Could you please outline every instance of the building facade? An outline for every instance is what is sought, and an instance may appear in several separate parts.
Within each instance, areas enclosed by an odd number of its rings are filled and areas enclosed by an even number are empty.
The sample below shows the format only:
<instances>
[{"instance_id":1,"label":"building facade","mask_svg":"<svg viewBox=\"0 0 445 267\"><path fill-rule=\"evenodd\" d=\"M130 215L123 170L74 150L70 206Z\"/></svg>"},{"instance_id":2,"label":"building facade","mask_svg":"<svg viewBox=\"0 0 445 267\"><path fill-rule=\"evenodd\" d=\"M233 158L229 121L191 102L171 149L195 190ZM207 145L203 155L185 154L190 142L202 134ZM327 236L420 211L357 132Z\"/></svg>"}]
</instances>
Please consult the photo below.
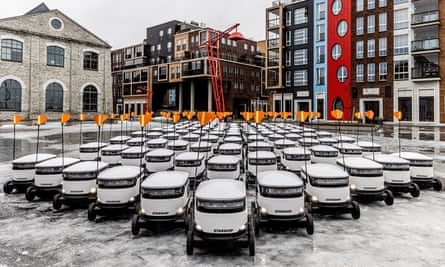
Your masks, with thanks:
<instances>
[{"instance_id":1,"label":"building facade","mask_svg":"<svg viewBox=\"0 0 445 267\"><path fill-rule=\"evenodd\" d=\"M0 37L1 47L0 70L0 119L9 119L14 115L22 115L26 118L34 118L43 113L52 118L60 118L60 113L78 114L83 113L91 114L111 112L112 101L111 86L111 73L110 46L105 42L81 26L76 22L58 10L49 10L46 5L42 4L22 16L0 19Z\"/></svg>"},{"instance_id":2,"label":"building facade","mask_svg":"<svg viewBox=\"0 0 445 267\"><path fill-rule=\"evenodd\" d=\"M174 20L148 28L146 38L143 43L117 50L112 52L113 79L113 90L116 97L115 112L134 112L138 114L150 110L215 110L215 102L213 96L213 88L210 77L207 50L202 44L219 31L194 22L187 23ZM262 96L262 68L263 56L255 41L249 40L231 41L227 35L218 41L223 82L225 109L238 114L242 111L250 110L257 107L267 111L267 97Z\"/></svg>"}]
</instances>

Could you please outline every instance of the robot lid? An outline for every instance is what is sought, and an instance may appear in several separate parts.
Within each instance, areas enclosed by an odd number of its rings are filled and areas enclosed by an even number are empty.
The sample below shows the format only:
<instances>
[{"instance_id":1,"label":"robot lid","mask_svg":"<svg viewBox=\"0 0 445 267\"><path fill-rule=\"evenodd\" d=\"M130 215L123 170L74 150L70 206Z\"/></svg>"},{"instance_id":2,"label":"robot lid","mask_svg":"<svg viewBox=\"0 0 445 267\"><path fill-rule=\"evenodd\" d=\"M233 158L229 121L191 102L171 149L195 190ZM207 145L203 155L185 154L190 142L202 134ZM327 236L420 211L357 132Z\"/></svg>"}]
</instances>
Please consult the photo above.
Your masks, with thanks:
<instances>
[{"instance_id":1,"label":"robot lid","mask_svg":"<svg viewBox=\"0 0 445 267\"><path fill-rule=\"evenodd\" d=\"M208 160L208 164L218 165L229 164L237 164L239 163L239 159L236 157L228 155L218 155L213 157Z\"/></svg>"},{"instance_id":2,"label":"robot lid","mask_svg":"<svg viewBox=\"0 0 445 267\"><path fill-rule=\"evenodd\" d=\"M116 136L114 137L113 137L109 139L110 141L110 143L124 141L126 142L127 141L132 138L129 136Z\"/></svg>"},{"instance_id":3,"label":"robot lid","mask_svg":"<svg viewBox=\"0 0 445 267\"><path fill-rule=\"evenodd\" d=\"M258 183L261 186L272 187L277 187L281 188L288 187L303 187L303 181L295 174L291 172L280 170L268 170L270 171L266 171L258 173L257 179Z\"/></svg>"},{"instance_id":4,"label":"robot lid","mask_svg":"<svg viewBox=\"0 0 445 267\"><path fill-rule=\"evenodd\" d=\"M283 149L282 153L285 155L310 155L310 153L309 149L305 149L302 147L291 147Z\"/></svg>"},{"instance_id":5,"label":"robot lid","mask_svg":"<svg viewBox=\"0 0 445 267\"><path fill-rule=\"evenodd\" d=\"M87 143L80 145L80 149L87 148L98 148L96 147L102 148L108 145L106 144L108 143L96 142L91 142Z\"/></svg>"},{"instance_id":6,"label":"robot lid","mask_svg":"<svg viewBox=\"0 0 445 267\"><path fill-rule=\"evenodd\" d=\"M142 174L144 170L141 168L134 166L117 166L115 167L109 168L103 171L98 175L97 179L106 180L113 180L132 179L136 179Z\"/></svg>"},{"instance_id":7,"label":"robot lid","mask_svg":"<svg viewBox=\"0 0 445 267\"><path fill-rule=\"evenodd\" d=\"M220 151L223 150L238 150L242 149L242 145L237 143L225 143L220 145L218 150Z\"/></svg>"},{"instance_id":8,"label":"robot lid","mask_svg":"<svg viewBox=\"0 0 445 267\"><path fill-rule=\"evenodd\" d=\"M152 132L148 132L146 135L148 138L153 139L156 137L156 138L161 136L162 134L162 132L154 131L150 131ZM149 137L154 137L152 138Z\"/></svg>"},{"instance_id":9,"label":"robot lid","mask_svg":"<svg viewBox=\"0 0 445 267\"><path fill-rule=\"evenodd\" d=\"M415 152L400 152L400 157L407 160L412 161L430 161L434 160L432 158L422 154ZM399 156L399 153L394 153L390 155Z\"/></svg>"},{"instance_id":10,"label":"robot lid","mask_svg":"<svg viewBox=\"0 0 445 267\"><path fill-rule=\"evenodd\" d=\"M131 133L131 136L134 137L141 137L145 135L145 132L143 131L135 131Z\"/></svg>"},{"instance_id":11,"label":"robot lid","mask_svg":"<svg viewBox=\"0 0 445 267\"><path fill-rule=\"evenodd\" d=\"M174 151L173 151L169 149L156 149L151 151L146 154L146 158L153 157L170 157L174 155Z\"/></svg>"},{"instance_id":12,"label":"robot lid","mask_svg":"<svg viewBox=\"0 0 445 267\"><path fill-rule=\"evenodd\" d=\"M157 139L152 139L147 141L146 145L148 146L152 145L165 144L169 141L168 140L163 138L155 138Z\"/></svg>"},{"instance_id":13,"label":"robot lid","mask_svg":"<svg viewBox=\"0 0 445 267\"><path fill-rule=\"evenodd\" d=\"M295 146L297 143L294 141L287 139L279 139L281 140L276 140L274 143L275 146L287 146L285 147L291 146Z\"/></svg>"},{"instance_id":14,"label":"robot lid","mask_svg":"<svg viewBox=\"0 0 445 267\"><path fill-rule=\"evenodd\" d=\"M317 139L312 137L305 137L298 139L298 142L301 144L318 144L321 142Z\"/></svg>"},{"instance_id":15,"label":"robot lid","mask_svg":"<svg viewBox=\"0 0 445 267\"><path fill-rule=\"evenodd\" d=\"M314 132L305 131L300 134L304 137L318 138L317 137L319 136Z\"/></svg>"},{"instance_id":16,"label":"robot lid","mask_svg":"<svg viewBox=\"0 0 445 267\"><path fill-rule=\"evenodd\" d=\"M210 147L213 145L209 142L205 141L199 141L201 142L196 142L191 144L190 147L192 149L201 148L205 148Z\"/></svg>"},{"instance_id":17,"label":"robot lid","mask_svg":"<svg viewBox=\"0 0 445 267\"><path fill-rule=\"evenodd\" d=\"M103 148L101 151L102 152L107 152L122 151L128 148L128 146L123 144L122 145L120 144L114 144Z\"/></svg>"},{"instance_id":18,"label":"robot lid","mask_svg":"<svg viewBox=\"0 0 445 267\"><path fill-rule=\"evenodd\" d=\"M360 141L356 143L358 144L357 145L364 148L378 148L380 149L381 147L382 146L374 142L373 144L373 142L365 141Z\"/></svg>"},{"instance_id":19,"label":"robot lid","mask_svg":"<svg viewBox=\"0 0 445 267\"><path fill-rule=\"evenodd\" d=\"M241 136L229 136L225 138L224 137L224 142L241 142L242 140Z\"/></svg>"},{"instance_id":20,"label":"robot lid","mask_svg":"<svg viewBox=\"0 0 445 267\"><path fill-rule=\"evenodd\" d=\"M333 137L333 134L330 132L324 131L320 131L318 132L317 133L318 137L322 137L331 138Z\"/></svg>"},{"instance_id":21,"label":"robot lid","mask_svg":"<svg viewBox=\"0 0 445 267\"><path fill-rule=\"evenodd\" d=\"M189 174L187 172L179 171L162 171L151 174L148 178L147 177L144 181L141 186L145 189L156 189L175 188L184 186L187 183Z\"/></svg>"},{"instance_id":22,"label":"robot lid","mask_svg":"<svg viewBox=\"0 0 445 267\"><path fill-rule=\"evenodd\" d=\"M52 158L48 160L42 162L35 165L35 168L50 168L67 166L80 162L80 159L76 158L68 157L61 158L63 157L55 157L57 158Z\"/></svg>"},{"instance_id":23,"label":"robot lid","mask_svg":"<svg viewBox=\"0 0 445 267\"><path fill-rule=\"evenodd\" d=\"M203 160L205 156L205 153L191 152L186 152L179 154L176 158L177 163L179 161L197 160Z\"/></svg>"},{"instance_id":24,"label":"robot lid","mask_svg":"<svg viewBox=\"0 0 445 267\"><path fill-rule=\"evenodd\" d=\"M227 179L216 179L212 180L207 180L200 183L196 191L196 197L199 199L213 201L226 201L237 200L246 198L246 194L245 183L240 181Z\"/></svg>"},{"instance_id":25,"label":"robot lid","mask_svg":"<svg viewBox=\"0 0 445 267\"><path fill-rule=\"evenodd\" d=\"M249 152L248 154L248 158L251 159L255 158L262 159L276 159L276 157L277 157L275 153L270 151L257 151L253 152Z\"/></svg>"},{"instance_id":26,"label":"robot lid","mask_svg":"<svg viewBox=\"0 0 445 267\"><path fill-rule=\"evenodd\" d=\"M349 157L342 159L343 158L337 159L337 164L343 167L349 168L352 169L357 169L378 170L382 170L383 166L380 164L372 160L366 158L360 157Z\"/></svg>"},{"instance_id":27,"label":"robot lid","mask_svg":"<svg viewBox=\"0 0 445 267\"><path fill-rule=\"evenodd\" d=\"M359 146L355 144L349 143L340 143L332 145L338 149L338 150L342 152L343 151L362 151L362 148Z\"/></svg>"},{"instance_id":28,"label":"robot lid","mask_svg":"<svg viewBox=\"0 0 445 267\"><path fill-rule=\"evenodd\" d=\"M325 145L315 145L310 148L311 151L318 152L337 152L339 151L335 148L331 146Z\"/></svg>"},{"instance_id":29,"label":"robot lid","mask_svg":"<svg viewBox=\"0 0 445 267\"><path fill-rule=\"evenodd\" d=\"M294 133L291 132L291 133L286 134L285 137L289 139L298 139L302 137L300 134Z\"/></svg>"},{"instance_id":30,"label":"robot lid","mask_svg":"<svg viewBox=\"0 0 445 267\"><path fill-rule=\"evenodd\" d=\"M95 172L98 170L100 171L108 167L109 165L108 163L100 161L99 162L95 161L82 161L78 163L68 167L63 170L63 173L86 173Z\"/></svg>"},{"instance_id":31,"label":"robot lid","mask_svg":"<svg viewBox=\"0 0 445 267\"><path fill-rule=\"evenodd\" d=\"M13 165L18 164L28 164L32 163L34 164L42 162L56 157L56 155L52 154L42 153L34 154L31 154L17 158L16 159L12 161Z\"/></svg>"},{"instance_id":32,"label":"robot lid","mask_svg":"<svg viewBox=\"0 0 445 267\"><path fill-rule=\"evenodd\" d=\"M142 143L146 141L146 138L144 137L139 136L137 137L133 137L127 141L127 144L137 144Z\"/></svg>"},{"instance_id":33,"label":"robot lid","mask_svg":"<svg viewBox=\"0 0 445 267\"><path fill-rule=\"evenodd\" d=\"M342 179L347 178L349 177L348 173L343 170L343 169L332 164L322 163L316 163L318 164L314 164L308 165L308 166L301 169L303 173L306 173L306 177L307 176L315 178L338 179Z\"/></svg>"},{"instance_id":34,"label":"robot lid","mask_svg":"<svg viewBox=\"0 0 445 267\"><path fill-rule=\"evenodd\" d=\"M135 147L130 147L127 149L123 151L122 150L122 155L132 154L145 153L148 151L148 148L144 147L141 148L141 146L133 146Z\"/></svg>"},{"instance_id":35,"label":"robot lid","mask_svg":"<svg viewBox=\"0 0 445 267\"><path fill-rule=\"evenodd\" d=\"M213 143L213 142L217 142L219 138L218 136L210 134L204 136L200 139L202 140L209 141Z\"/></svg>"},{"instance_id":36,"label":"robot lid","mask_svg":"<svg viewBox=\"0 0 445 267\"><path fill-rule=\"evenodd\" d=\"M332 137L322 137L318 138L319 142L322 144L334 144L338 143L338 140Z\"/></svg>"},{"instance_id":37,"label":"robot lid","mask_svg":"<svg viewBox=\"0 0 445 267\"><path fill-rule=\"evenodd\" d=\"M338 142L342 142L351 143L355 142L355 139L351 137L347 136L339 136L338 138Z\"/></svg>"},{"instance_id":38,"label":"robot lid","mask_svg":"<svg viewBox=\"0 0 445 267\"><path fill-rule=\"evenodd\" d=\"M160 127L154 127L150 129L149 130L150 134L152 132L162 132L162 128Z\"/></svg>"},{"instance_id":39,"label":"robot lid","mask_svg":"<svg viewBox=\"0 0 445 267\"><path fill-rule=\"evenodd\" d=\"M394 164L405 165L410 163L409 161L398 156L398 152L397 155L397 156L393 154L375 154L374 156L370 155L366 156L365 158L371 159L379 163L384 165L387 164Z\"/></svg>"},{"instance_id":40,"label":"robot lid","mask_svg":"<svg viewBox=\"0 0 445 267\"><path fill-rule=\"evenodd\" d=\"M251 142L247 145L250 147L257 147L272 148L272 145L270 143L263 141L253 141L255 142Z\"/></svg>"},{"instance_id":41,"label":"robot lid","mask_svg":"<svg viewBox=\"0 0 445 267\"><path fill-rule=\"evenodd\" d=\"M186 146L190 143L188 141L182 140L177 140L173 141L169 141L167 145L169 148L172 147L181 147Z\"/></svg>"}]
</instances>

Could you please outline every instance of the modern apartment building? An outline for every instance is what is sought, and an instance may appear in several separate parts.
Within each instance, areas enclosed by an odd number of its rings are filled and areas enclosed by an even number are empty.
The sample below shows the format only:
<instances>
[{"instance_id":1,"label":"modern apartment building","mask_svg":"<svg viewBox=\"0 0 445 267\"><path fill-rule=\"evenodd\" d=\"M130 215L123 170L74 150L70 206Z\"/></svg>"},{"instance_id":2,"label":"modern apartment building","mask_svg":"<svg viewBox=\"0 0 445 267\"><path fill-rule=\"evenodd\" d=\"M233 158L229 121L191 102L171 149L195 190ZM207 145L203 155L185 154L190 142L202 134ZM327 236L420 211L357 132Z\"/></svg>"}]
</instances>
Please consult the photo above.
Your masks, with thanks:
<instances>
[{"instance_id":1,"label":"modern apartment building","mask_svg":"<svg viewBox=\"0 0 445 267\"><path fill-rule=\"evenodd\" d=\"M85 113L107 113L111 111L111 74L110 45L58 10L50 10L45 4L41 4L22 16L0 19L0 39L1 47L0 70L0 119L9 119L14 115L20 114L26 118L34 118L38 115L45 114L54 119L59 118L62 112L74 114Z\"/></svg>"},{"instance_id":2,"label":"modern apartment building","mask_svg":"<svg viewBox=\"0 0 445 267\"><path fill-rule=\"evenodd\" d=\"M151 27L147 28L147 36L143 43L113 51L113 88L116 99L115 111L119 113L135 111L138 115L146 110L158 110L162 109L179 110L215 110L215 104L210 76L207 49L202 44L220 32L194 22L188 23L177 21L170 21ZM226 110L239 114L239 112L256 108L267 110L267 97L262 94L262 66L264 59L256 42L251 40L231 41L227 35L221 38L218 42L221 66L221 74L223 78L224 100Z\"/></svg>"}]
</instances>

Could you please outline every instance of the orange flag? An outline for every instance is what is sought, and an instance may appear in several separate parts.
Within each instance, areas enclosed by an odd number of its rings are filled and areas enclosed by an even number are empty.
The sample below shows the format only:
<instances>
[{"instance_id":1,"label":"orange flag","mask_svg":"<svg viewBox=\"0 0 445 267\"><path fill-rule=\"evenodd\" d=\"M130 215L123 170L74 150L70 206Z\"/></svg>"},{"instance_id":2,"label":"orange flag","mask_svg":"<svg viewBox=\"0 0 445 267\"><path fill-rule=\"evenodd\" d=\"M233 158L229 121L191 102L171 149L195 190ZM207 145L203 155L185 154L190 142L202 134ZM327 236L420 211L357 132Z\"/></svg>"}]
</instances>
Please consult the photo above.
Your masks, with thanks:
<instances>
[{"instance_id":1,"label":"orange flag","mask_svg":"<svg viewBox=\"0 0 445 267\"><path fill-rule=\"evenodd\" d=\"M71 115L69 114L62 113L60 119L61 123L64 124L70 120L71 119Z\"/></svg>"},{"instance_id":2,"label":"orange flag","mask_svg":"<svg viewBox=\"0 0 445 267\"><path fill-rule=\"evenodd\" d=\"M265 115L265 112L261 111L255 111L254 114L254 120L256 124L257 124L261 123Z\"/></svg>"},{"instance_id":3,"label":"orange flag","mask_svg":"<svg viewBox=\"0 0 445 267\"><path fill-rule=\"evenodd\" d=\"M13 124L15 125L19 123L23 118L23 117L19 115L15 115L14 117L13 115Z\"/></svg>"},{"instance_id":4,"label":"orange flag","mask_svg":"<svg viewBox=\"0 0 445 267\"><path fill-rule=\"evenodd\" d=\"M400 111L395 111L394 113L394 117L400 121L402 118L402 112Z\"/></svg>"},{"instance_id":5,"label":"orange flag","mask_svg":"<svg viewBox=\"0 0 445 267\"><path fill-rule=\"evenodd\" d=\"M297 111L299 112L295 112L295 114L297 118L300 122L305 122L307 119L309 115L308 112L302 111Z\"/></svg>"},{"instance_id":6,"label":"orange flag","mask_svg":"<svg viewBox=\"0 0 445 267\"><path fill-rule=\"evenodd\" d=\"M177 123L180 119L181 118L181 114L179 112L175 112L174 111L173 116L172 120L173 118L173 123Z\"/></svg>"},{"instance_id":7,"label":"orange flag","mask_svg":"<svg viewBox=\"0 0 445 267\"><path fill-rule=\"evenodd\" d=\"M211 120L212 120L212 116L213 114L213 119L215 115L210 112L198 112L197 114L197 118L201 126L201 127L205 125Z\"/></svg>"},{"instance_id":8,"label":"orange flag","mask_svg":"<svg viewBox=\"0 0 445 267\"><path fill-rule=\"evenodd\" d=\"M82 121L86 119L86 114L83 114L83 113L79 115L79 120Z\"/></svg>"},{"instance_id":9,"label":"orange flag","mask_svg":"<svg viewBox=\"0 0 445 267\"><path fill-rule=\"evenodd\" d=\"M355 111L354 116L357 120L363 119L362 118L361 112L356 112Z\"/></svg>"},{"instance_id":10,"label":"orange flag","mask_svg":"<svg viewBox=\"0 0 445 267\"><path fill-rule=\"evenodd\" d=\"M369 110L365 112L366 119L367 118L370 120L374 119L374 112L371 110Z\"/></svg>"},{"instance_id":11,"label":"orange flag","mask_svg":"<svg viewBox=\"0 0 445 267\"><path fill-rule=\"evenodd\" d=\"M337 120L341 120L343 117L343 111L338 109L333 110L331 111L331 115Z\"/></svg>"},{"instance_id":12,"label":"orange flag","mask_svg":"<svg viewBox=\"0 0 445 267\"><path fill-rule=\"evenodd\" d=\"M99 114L94 116L94 120L99 127L103 125L104 122L108 119L108 115L104 114Z\"/></svg>"},{"instance_id":13,"label":"orange flag","mask_svg":"<svg viewBox=\"0 0 445 267\"><path fill-rule=\"evenodd\" d=\"M47 120L47 116L45 115L39 115L37 118L37 123L39 126L43 124L45 124L45 123Z\"/></svg>"},{"instance_id":14,"label":"orange flag","mask_svg":"<svg viewBox=\"0 0 445 267\"><path fill-rule=\"evenodd\" d=\"M321 117L321 113L320 112L316 112L316 115L317 119Z\"/></svg>"},{"instance_id":15,"label":"orange flag","mask_svg":"<svg viewBox=\"0 0 445 267\"><path fill-rule=\"evenodd\" d=\"M140 114L139 117L140 126L143 128L145 128L146 124L150 122L152 118L151 114Z\"/></svg>"},{"instance_id":16,"label":"orange flag","mask_svg":"<svg viewBox=\"0 0 445 267\"><path fill-rule=\"evenodd\" d=\"M111 114L111 119L115 119L117 115L118 114L112 113Z\"/></svg>"}]
</instances>

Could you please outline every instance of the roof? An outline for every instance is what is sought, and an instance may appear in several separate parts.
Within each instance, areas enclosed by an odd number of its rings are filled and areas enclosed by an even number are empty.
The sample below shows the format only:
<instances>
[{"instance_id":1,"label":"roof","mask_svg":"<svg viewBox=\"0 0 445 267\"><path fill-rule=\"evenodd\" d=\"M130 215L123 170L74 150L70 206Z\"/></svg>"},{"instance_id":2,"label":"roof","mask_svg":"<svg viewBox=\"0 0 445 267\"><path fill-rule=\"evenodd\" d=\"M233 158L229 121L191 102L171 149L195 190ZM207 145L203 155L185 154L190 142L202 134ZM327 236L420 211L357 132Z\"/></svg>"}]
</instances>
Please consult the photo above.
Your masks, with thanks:
<instances>
[{"instance_id":1,"label":"roof","mask_svg":"<svg viewBox=\"0 0 445 267\"><path fill-rule=\"evenodd\" d=\"M344 158L337 159L337 164L343 167L344 165L346 168L357 169L383 169L382 165L370 159L365 158L361 157L345 157L347 158L342 159Z\"/></svg>"},{"instance_id":2,"label":"roof","mask_svg":"<svg viewBox=\"0 0 445 267\"><path fill-rule=\"evenodd\" d=\"M431 161L433 160L432 158L422 154L415 152L400 152L400 157L409 160L418 160L427 161ZM394 153L391 155L399 156L399 153Z\"/></svg>"},{"instance_id":3,"label":"roof","mask_svg":"<svg viewBox=\"0 0 445 267\"><path fill-rule=\"evenodd\" d=\"M332 164L322 163L315 163L317 164L312 164L307 166L307 174L312 177L317 178L342 178L349 177L347 173L342 169Z\"/></svg>"},{"instance_id":4,"label":"roof","mask_svg":"<svg viewBox=\"0 0 445 267\"><path fill-rule=\"evenodd\" d=\"M164 188L173 188L183 186L187 181L189 176L187 172L179 171L162 171L151 174L149 177L146 178L142 184L142 188L155 188L159 189Z\"/></svg>"},{"instance_id":5,"label":"roof","mask_svg":"<svg viewBox=\"0 0 445 267\"><path fill-rule=\"evenodd\" d=\"M109 165L108 163L100 161L99 162L95 161L82 161L78 163L64 169L63 173L77 173L92 172L98 170L96 169L102 170L108 167Z\"/></svg>"},{"instance_id":6,"label":"roof","mask_svg":"<svg viewBox=\"0 0 445 267\"><path fill-rule=\"evenodd\" d=\"M408 160L398 157L398 153L397 152L397 156L393 154L392 155L386 154L378 154L365 156L365 158L372 159L377 162L381 164L400 164L400 165L404 164L408 164L410 163Z\"/></svg>"},{"instance_id":7,"label":"roof","mask_svg":"<svg viewBox=\"0 0 445 267\"><path fill-rule=\"evenodd\" d=\"M42 13L50 11L48 7L47 7L45 3L42 2L42 3L37 6L26 13L23 15L27 16L25 15L31 15L35 14Z\"/></svg>"},{"instance_id":8,"label":"roof","mask_svg":"<svg viewBox=\"0 0 445 267\"><path fill-rule=\"evenodd\" d=\"M76 158L68 157L61 158L63 157L55 157L57 158L53 158L40 163L34 166L37 168L48 167L46 168L55 167L69 166L71 165L80 162L80 159Z\"/></svg>"},{"instance_id":9,"label":"roof","mask_svg":"<svg viewBox=\"0 0 445 267\"><path fill-rule=\"evenodd\" d=\"M99 179L108 180L117 180L121 179L138 178L144 170L142 168L134 166L118 166L106 169L99 174L97 178Z\"/></svg>"},{"instance_id":10,"label":"roof","mask_svg":"<svg viewBox=\"0 0 445 267\"><path fill-rule=\"evenodd\" d=\"M257 177L259 185L263 186L274 187L302 187L303 185L303 181L295 174L291 172L280 170L271 170L269 171L259 172Z\"/></svg>"},{"instance_id":11,"label":"roof","mask_svg":"<svg viewBox=\"0 0 445 267\"><path fill-rule=\"evenodd\" d=\"M173 156L175 152L169 149L156 149L151 151L146 154L146 157L156 157Z\"/></svg>"},{"instance_id":12,"label":"roof","mask_svg":"<svg viewBox=\"0 0 445 267\"><path fill-rule=\"evenodd\" d=\"M214 180L207 180L200 183L196 191L196 196L198 199L213 200L231 200L246 199L246 193L245 184L241 181L225 179L216 179Z\"/></svg>"},{"instance_id":13,"label":"roof","mask_svg":"<svg viewBox=\"0 0 445 267\"><path fill-rule=\"evenodd\" d=\"M21 164L34 163L38 163L56 157L56 155L52 154L43 153L39 153L37 154L33 153L33 154L26 155L15 159L15 160L12 161L13 164Z\"/></svg>"},{"instance_id":14,"label":"roof","mask_svg":"<svg viewBox=\"0 0 445 267\"><path fill-rule=\"evenodd\" d=\"M239 158L235 157L236 156L224 155L218 155L213 157L208 160L208 164L235 164L239 163Z\"/></svg>"}]
</instances>

